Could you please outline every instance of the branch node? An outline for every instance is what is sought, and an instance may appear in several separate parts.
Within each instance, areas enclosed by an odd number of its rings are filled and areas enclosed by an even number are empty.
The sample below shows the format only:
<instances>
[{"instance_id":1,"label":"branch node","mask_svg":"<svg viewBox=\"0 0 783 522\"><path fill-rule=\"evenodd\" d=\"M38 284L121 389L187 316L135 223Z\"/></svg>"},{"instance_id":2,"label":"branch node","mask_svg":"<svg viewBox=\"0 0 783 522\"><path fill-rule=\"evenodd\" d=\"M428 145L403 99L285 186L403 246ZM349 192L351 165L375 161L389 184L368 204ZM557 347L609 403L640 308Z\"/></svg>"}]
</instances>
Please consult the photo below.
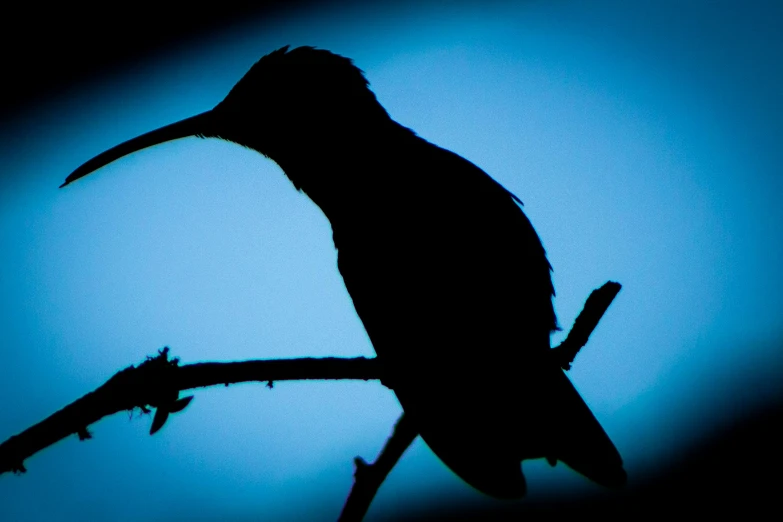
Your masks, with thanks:
<instances>
[{"instance_id":1,"label":"branch node","mask_svg":"<svg viewBox=\"0 0 783 522\"><path fill-rule=\"evenodd\" d=\"M356 456L353 460L355 466L354 477L357 477L370 467L370 464L365 461L361 456Z\"/></svg>"}]
</instances>

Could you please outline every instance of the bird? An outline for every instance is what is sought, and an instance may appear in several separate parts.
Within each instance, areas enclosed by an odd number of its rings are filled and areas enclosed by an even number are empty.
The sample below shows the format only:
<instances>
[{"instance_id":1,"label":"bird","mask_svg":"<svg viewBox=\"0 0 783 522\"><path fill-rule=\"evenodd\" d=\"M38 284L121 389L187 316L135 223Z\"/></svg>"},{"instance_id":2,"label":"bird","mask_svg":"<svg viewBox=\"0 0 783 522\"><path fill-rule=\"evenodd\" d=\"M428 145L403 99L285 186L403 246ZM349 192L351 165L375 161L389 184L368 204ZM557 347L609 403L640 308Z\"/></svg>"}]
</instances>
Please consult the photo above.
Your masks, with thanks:
<instances>
[{"instance_id":1,"label":"bird","mask_svg":"<svg viewBox=\"0 0 783 522\"><path fill-rule=\"evenodd\" d=\"M321 48L284 46L260 58L214 108L121 143L82 164L67 177L61 188L135 151L172 140L189 137L222 139L249 148L276 163L294 186L320 208L331 226L339 273L383 369L384 380L427 445L443 463L470 486L490 496L503 499L523 498L528 488L522 470L523 460L544 458L552 465L561 462L594 482L610 488L621 488L627 480L620 453L550 352L550 335L559 329L553 303L552 269L541 241L522 208L522 201L472 162L425 139L393 119L377 99L363 71L348 58Z\"/></svg>"}]
</instances>

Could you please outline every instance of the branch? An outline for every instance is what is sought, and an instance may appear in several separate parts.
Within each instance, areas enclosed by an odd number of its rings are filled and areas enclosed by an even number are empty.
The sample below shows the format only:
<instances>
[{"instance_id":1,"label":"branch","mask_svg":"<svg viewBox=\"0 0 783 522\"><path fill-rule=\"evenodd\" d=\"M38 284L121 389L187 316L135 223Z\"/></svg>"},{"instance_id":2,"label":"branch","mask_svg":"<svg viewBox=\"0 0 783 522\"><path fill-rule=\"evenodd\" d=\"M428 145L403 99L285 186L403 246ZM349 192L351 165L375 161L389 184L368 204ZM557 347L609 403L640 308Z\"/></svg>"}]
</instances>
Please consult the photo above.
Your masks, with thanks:
<instances>
[{"instance_id":1,"label":"branch","mask_svg":"<svg viewBox=\"0 0 783 522\"><path fill-rule=\"evenodd\" d=\"M569 370L576 355L587 342L590 336L607 309L621 289L620 283L609 281L600 288L593 291L587 299L583 308L566 338L562 343L552 350L552 352L562 369Z\"/></svg>"},{"instance_id":2,"label":"branch","mask_svg":"<svg viewBox=\"0 0 783 522\"><path fill-rule=\"evenodd\" d=\"M86 427L107 416L123 411L133 411L136 407L149 414L148 405L156 409L150 433L158 431L171 413L181 411L193 397L179 398L180 391L196 388L253 381L266 382L271 387L274 381L291 380L381 379L380 365L377 360L360 357L348 359L336 358L311 358L249 361L225 363L203 363L180 366L177 358L168 359L169 348L163 348L156 357L150 357L137 367L131 366L118 372L103 385L55 413L48 418L0 444L0 474L11 471L18 473L25 472L24 460L45 448L73 434L77 434L81 441L92 437Z\"/></svg>"},{"instance_id":3,"label":"branch","mask_svg":"<svg viewBox=\"0 0 783 522\"><path fill-rule=\"evenodd\" d=\"M382 380L381 364L374 358L312 358L264 360L224 363L202 363L180 366L177 358L168 359L169 348L163 348L156 357L150 357L137 367L131 366L117 373L103 385L37 424L0 444L0 474L11 471L18 473L25 472L24 460L43 449L72 434L77 434L81 441L92 437L86 427L106 416L138 408L145 413L150 413L148 406L156 409L151 428L153 434L162 427L170 414L182 411L193 397L179 398L180 391L197 388L246 382L266 382L270 388L275 380L334 380L343 379ZM374 463L368 465L361 457L356 458L355 482L340 517L341 521L358 521L362 519L384 479L418 434L410 419L403 414L398 421L392 434ZM561 368L568 370L574 359L621 288L620 283L609 282L591 293L567 338L552 352Z\"/></svg>"},{"instance_id":4,"label":"branch","mask_svg":"<svg viewBox=\"0 0 783 522\"><path fill-rule=\"evenodd\" d=\"M374 463L369 464L361 458L357 456L354 460L356 468L354 485L339 517L338 522L358 522L362 520L381 485L389 473L418 435L418 432L410 419L403 413L398 420L391 435Z\"/></svg>"}]
</instances>

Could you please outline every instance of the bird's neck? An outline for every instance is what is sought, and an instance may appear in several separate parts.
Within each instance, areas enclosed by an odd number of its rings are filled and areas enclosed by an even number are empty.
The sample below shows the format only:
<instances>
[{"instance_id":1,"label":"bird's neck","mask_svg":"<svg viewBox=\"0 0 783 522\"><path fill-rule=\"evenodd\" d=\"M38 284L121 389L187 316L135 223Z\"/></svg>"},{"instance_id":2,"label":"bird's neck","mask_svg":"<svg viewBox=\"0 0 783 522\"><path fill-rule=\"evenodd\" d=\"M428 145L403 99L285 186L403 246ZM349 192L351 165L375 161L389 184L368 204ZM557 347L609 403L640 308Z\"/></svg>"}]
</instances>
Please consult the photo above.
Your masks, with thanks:
<instances>
[{"instance_id":1,"label":"bird's neck","mask_svg":"<svg viewBox=\"0 0 783 522\"><path fill-rule=\"evenodd\" d=\"M282 169L298 190L303 192L319 206L334 227L347 222L354 222L359 219L369 219L376 213L385 211L385 206L392 203L395 187L403 176L397 167L401 159L400 145L405 140L419 140L413 132L390 119L362 132L337 133L314 144L302 145L296 150L285 150L270 156Z\"/></svg>"}]
</instances>

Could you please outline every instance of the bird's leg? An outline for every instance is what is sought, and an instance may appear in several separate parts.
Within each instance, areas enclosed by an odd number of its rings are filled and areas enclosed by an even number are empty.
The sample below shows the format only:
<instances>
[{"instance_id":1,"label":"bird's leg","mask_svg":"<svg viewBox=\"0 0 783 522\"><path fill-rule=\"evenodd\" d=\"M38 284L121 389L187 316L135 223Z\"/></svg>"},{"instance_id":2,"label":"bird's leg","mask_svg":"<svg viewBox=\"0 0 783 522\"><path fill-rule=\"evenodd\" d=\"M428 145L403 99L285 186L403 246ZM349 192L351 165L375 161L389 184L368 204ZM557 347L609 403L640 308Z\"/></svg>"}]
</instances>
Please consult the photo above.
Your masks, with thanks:
<instances>
[{"instance_id":1,"label":"bird's leg","mask_svg":"<svg viewBox=\"0 0 783 522\"><path fill-rule=\"evenodd\" d=\"M363 519L375 495L386 477L418 435L418 431L415 427L411 418L404 413L399 418L392 433L374 462L369 464L361 458L357 456L354 460L356 468L354 484L342 510L338 522L357 522Z\"/></svg>"}]
</instances>

